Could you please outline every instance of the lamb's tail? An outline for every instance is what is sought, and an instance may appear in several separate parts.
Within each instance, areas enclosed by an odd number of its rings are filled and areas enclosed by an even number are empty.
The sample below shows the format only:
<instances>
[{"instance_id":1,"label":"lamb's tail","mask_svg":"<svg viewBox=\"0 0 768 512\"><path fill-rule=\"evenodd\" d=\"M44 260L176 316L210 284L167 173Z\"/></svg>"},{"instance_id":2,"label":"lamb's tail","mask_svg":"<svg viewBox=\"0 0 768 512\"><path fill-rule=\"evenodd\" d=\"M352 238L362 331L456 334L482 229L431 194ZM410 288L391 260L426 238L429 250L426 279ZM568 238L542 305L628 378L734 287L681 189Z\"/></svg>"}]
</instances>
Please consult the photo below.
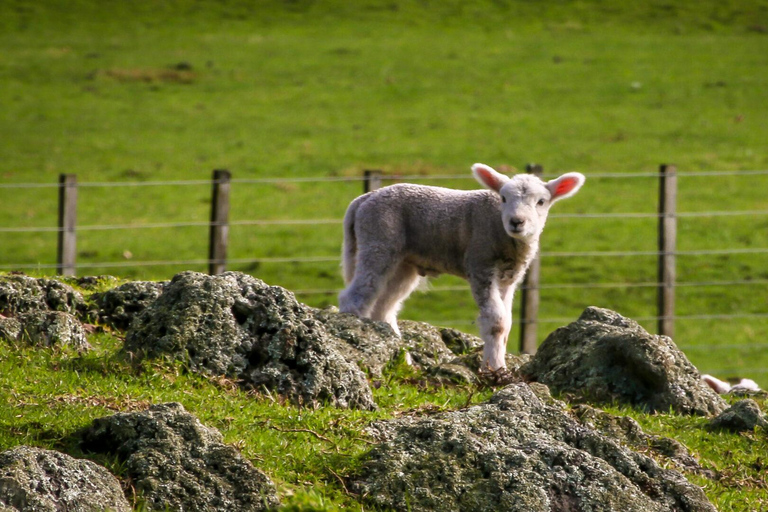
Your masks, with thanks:
<instances>
[{"instance_id":1,"label":"lamb's tail","mask_svg":"<svg viewBox=\"0 0 768 512\"><path fill-rule=\"evenodd\" d=\"M356 213L361 204L368 199L371 193L367 193L357 198L351 202L346 212L343 223L344 229L344 239L342 253L342 261L343 273L345 284L349 284L353 279L355 274L356 266L357 242L355 232L355 221Z\"/></svg>"}]
</instances>

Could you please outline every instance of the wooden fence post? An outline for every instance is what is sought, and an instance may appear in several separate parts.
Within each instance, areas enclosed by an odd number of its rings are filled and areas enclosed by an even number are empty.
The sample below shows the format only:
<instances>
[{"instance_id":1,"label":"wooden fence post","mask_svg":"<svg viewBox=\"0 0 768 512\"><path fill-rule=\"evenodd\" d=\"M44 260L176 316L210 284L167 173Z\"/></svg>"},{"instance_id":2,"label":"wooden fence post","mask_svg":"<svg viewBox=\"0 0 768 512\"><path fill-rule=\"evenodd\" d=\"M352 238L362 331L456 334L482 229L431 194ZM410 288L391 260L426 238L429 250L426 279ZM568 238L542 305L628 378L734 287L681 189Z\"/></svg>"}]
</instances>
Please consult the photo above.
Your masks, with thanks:
<instances>
[{"instance_id":1,"label":"wooden fence post","mask_svg":"<svg viewBox=\"0 0 768 512\"><path fill-rule=\"evenodd\" d=\"M675 313L676 247L677 218L676 213L677 183L676 167L672 165L661 165L660 170L659 197L659 218L658 241L659 250L658 263L658 334L674 337Z\"/></svg>"},{"instance_id":2,"label":"wooden fence post","mask_svg":"<svg viewBox=\"0 0 768 512\"><path fill-rule=\"evenodd\" d=\"M364 170L363 193L367 193L378 189L382 187L382 172L379 170Z\"/></svg>"},{"instance_id":3,"label":"wooden fence post","mask_svg":"<svg viewBox=\"0 0 768 512\"><path fill-rule=\"evenodd\" d=\"M226 170L214 170L213 175L212 203L209 248L209 274L214 275L223 273L226 269L228 239L230 200L230 185L231 173Z\"/></svg>"},{"instance_id":4,"label":"wooden fence post","mask_svg":"<svg viewBox=\"0 0 768 512\"><path fill-rule=\"evenodd\" d=\"M58 225L57 262L57 274L65 276L76 276L76 229L77 207L77 178L75 174L60 174L59 181Z\"/></svg>"},{"instance_id":5,"label":"wooden fence post","mask_svg":"<svg viewBox=\"0 0 768 512\"><path fill-rule=\"evenodd\" d=\"M540 298L539 281L540 283L540 256L537 254L531 263L528 269L523 282L520 315L520 353L525 354L535 354L537 346L537 327ZM536 164L528 164L525 171L541 178L543 174L543 166Z\"/></svg>"}]
</instances>

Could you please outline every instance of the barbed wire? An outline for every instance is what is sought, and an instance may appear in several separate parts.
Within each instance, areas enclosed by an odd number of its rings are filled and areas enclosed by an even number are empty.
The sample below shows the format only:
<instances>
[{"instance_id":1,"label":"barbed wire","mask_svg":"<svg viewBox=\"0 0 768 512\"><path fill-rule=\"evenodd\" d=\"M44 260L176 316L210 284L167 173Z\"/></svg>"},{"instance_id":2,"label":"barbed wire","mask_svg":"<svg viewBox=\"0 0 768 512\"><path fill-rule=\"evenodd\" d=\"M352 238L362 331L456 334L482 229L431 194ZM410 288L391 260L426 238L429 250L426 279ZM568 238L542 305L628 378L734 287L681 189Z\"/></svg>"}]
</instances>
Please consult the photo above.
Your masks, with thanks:
<instances>
[{"instance_id":1,"label":"barbed wire","mask_svg":"<svg viewBox=\"0 0 768 512\"><path fill-rule=\"evenodd\" d=\"M121 181L109 182L80 182L75 186L87 188L138 187L167 186L194 186L209 185L217 183L264 184L287 183L360 182L370 180L368 176L357 176L292 177L241 178L226 180L214 180L208 179L186 180ZM469 172L461 174L435 174L431 175L421 174L386 174L376 175L377 179L389 181L405 181L454 180L465 179L469 181L474 179ZM728 170L676 172L677 177L695 177L749 175L768 175L768 169L764 170ZM659 172L609 172L607 173L587 173L586 178L591 179L659 178L663 175ZM67 185L56 182L54 183L0 183L0 189L37 188L59 188Z\"/></svg>"},{"instance_id":2,"label":"barbed wire","mask_svg":"<svg viewBox=\"0 0 768 512\"><path fill-rule=\"evenodd\" d=\"M115 182L84 182L75 184L79 188L155 187L166 186L209 186L220 183L264 185L286 183L338 183L361 182L372 179L366 176L353 176L244 178L227 180L182 180ZM200 221L135 224L78 225L76 231L86 232L94 231L155 229L167 229L191 227L204 228L226 225L232 226L337 225L343 223L343 219L255 219L237 220L226 223ZM79 269L98 268L120 268L162 266L203 266L219 262L209 259L179 260L87 262L76 265ZM305 264L339 263L339 256L328 256L244 258L226 260L227 265L300 263ZM661 282L625 282L621 283L558 283L542 284L535 288L543 290L561 289L659 288ZM653 212L604 212L600 213L555 213L550 217L565 219L658 219L670 214ZM542 252L542 258L659 256L666 253L659 251L582 251L576 252ZM378 174L375 179L388 182L399 181L435 181L458 180L474 181L469 172L460 174L429 175L411 174ZM742 319L762 320L768 318L768 313L715 313L703 314L673 315L675 321L729 320ZM720 211L677 212L673 216L682 219L752 216L768 215L768 210L732 210ZM685 249L671 253L679 256L696 256L768 253L768 248ZM737 280L675 282L674 287L763 286L768 284L768 279L741 279ZM768 170L676 172L676 176L682 179L689 178L723 176L747 176L768 175ZM587 173L587 179L608 179L659 178L663 176L661 172L621 173ZM687 350L742 350L768 347L768 343L751 344L695 345L680 345ZM0 189L58 189L68 185L61 183L1 183ZM58 227L0 227L0 233L57 233L65 230ZM58 269L58 264L39 263L35 264L0 264L0 269ZM445 286L430 288L431 292L469 292L469 286ZM337 294L341 289L295 290L296 295ZM538 318L536 324L566 324L572 322L573 318ZM476 322L463 320L443 321L437 320L428 323L448 325L471 325ZM739 368L739 372L768 373L768 368ZM649 316L634 318L640 322L657 321L668 317ZM710 373L724 373L737 370L729 369L706 369Z\"/></svg>"},{"instance_id":3,"label":"barbed wire","mask_svg":"<svg viewBox=\"0 0 768 512\"><path fill-rule=\"evenodd\" d=\"M76 183L75 187L80 188L108 188L131 187L177 186L209 186L215 183L222 183L222 180L216 180L206 179L204 180L179 180L157 181L139 181L117 182L80 182ZM0 184L0 189L40 188L60 188L72 185L57 183L8 183Z\"/></svg>"},{"instance_id":4,"label":"barbed wire","mask_svg":"<svg viewBox=\"0 0 768 512\"><path fill-rule=\"evenodd\" d=\"M222 263L218 260L204 259L196 259L192 260L165 260L143 261L128 261L94 262L78 263L76 268L111 268L134 267L167 266L196 265L208 265L212 263ZM319 256L317 257L305 257L301 258L293 257L273 257L240 259L232 258L228 258L225 263L228 264L250 264L273 263L305 263L340 262L339 256ZM6 264L0 265L0 270L27 269L44 269L59 268L58 264L39 263L37 264Z\"/></svg>"},{"instance_id":5,"label":"barbed wire","mask_svg":"<svg viewBox=\"0 0 768 512\"><path fill-rule=\"evenodd\" d=\"M768 210L735 210L733 211L711 211L689 212L678 212L673 214L634 212L598 213L579 213L551 214L549 218L561 218L588 219L593 218L597 219L608 218L655 218L670 217L687 218L710 217L735 216L745 216L768 215Z\"/></svg>"},{"instance_id":6,"label":"barbed wire","mask_svg":"<svg viewBox=\"0 0 768 512\"><path fill-rule=\"evenodd\" d=\"M658 288L664 284L660 282L622 282L618 283L563 283L541 284L535 287L521 285L518 290L536 289L541 290L564 289L585 289L638 288ZM734 286L768 285L768 279L743 279L741 280L713 281L704 281L676 282L674 287L711 287ZM296 295L325 295L338 294L343 288L314 288L293 290ZM459 292L471 292L469 285L459 285L457 286L431 286L423 291L440 293Z\"/></svg>"},{"instance_id":7,"label":"barbed wire","mask_svg":"<svg viewBox=\"0 0 768 512\"><path fill-rule=\"evenodd\" d=\"M722 314L707 314L685 315L676 315L672 317L676 320L712 320L747 319L768 319L768 313L726 313ZM542 324L555 324L566 325L573 322L575 318L569 317L551 317L549 318L541 318L529 323ZM476 325L476 320L419 320L433 325ZM637 322L648 322L661 320L671 318L662 316L633 316L631 319ZM522 321L513 321L514 325L519 325ZM764 344L768 347L768 342ZM755 346L760 346L760 344L755 344Z\"/></svg>"},{"instance_id":8,"label":"barbed wire","mask_svg":"<svg viewBox=\"0 0 768 512\"><path fill-rule=\"evenodd\" d=\"M668 254L679 256L727 255L730 254L757 254L768 253L768 248L735 248L733 249L710 249L692 250L672 251L668 252L660 251L586 251L564 252L542 252L540 257L557 257L561 258L584 257L622 257L645 256L656 256Z\"/></svg>"},{"instance_id":9,"label":"barbed wire","mask_svg":"<svg viewBox=\"0 0 768 512\"><path fill-rule=\"evenodd\" d=\"M125 230L174 228L189 227L238 226L260 226L283 225L310 225L339 224L343 223L343 219L257 219L253 220L231 221L227 223L220 222L200 221L139 224L88 225L77 226L75 231ZM31 227L27 228L7 227L0 227L0 232L24 233L47 232L63 232L66 228L54 227Z\"/></svg>"},{"instance_id":10,"label":"barbed wire","mask_svg":"<svg viewBox=\"0 0 768 512\"><path fill-rule=\"evenodd\" d=\"M676 345L681 349L690 350L716 350L721 349L746 350L754 348L759 348L768 347L768 343L762 342L758 343L712 344L707 345L683 344Z\"/></svg>"},{"instance_id":11,"label":"barbed wire","mask_svg":"<svg viewBox=\"0 0 768 512\"><path fill-rule=\"evenodd\" d=\"M343 219L338 218L332 219L267 219L235 220L227 223L206 221L170 222L161 223L88 225L81 225L76 227L76 231L123 230L154 229L162 229L188 227L207 227L227 225L232 226L324 225L337 225L343 223ZM551 218L590 219L615 218L661 218L666 214L636 212L620 213L594 213L552 214ZM716 217L727 216L745 216L768 215L768 210L747 210L741 211L680 212L674 215L681 218ZM55 227L0 227L0 232L17 233L31 233L62 232L65 228Z\"/></svg>"},{"instance_id":12,"label":"barbed wire","mask_svg":"<svg viewBox=\"0 0 768 512\"><path fill-rule=\"evenodd\" d=\"M564 258L587 257L621 257L644 256L657 256L665 254L673 254L679 256L690 256L744 254L768 254L768 248L748 248L744 249L698 250L677 251L668 253L658 251L588 251L566 252L543 252L540 257L557 257ZM78 267L86 268L101 267L123 267L134 266L138 267L159 266L175 266L183 264L202 264L219 263L218 260L167 260L151 261L101 262L77 263ZM289 263L315 263L340 262L340 257L335 256L279 257L229 259L224 263L231 264ZM0 269L45 268L57 268L55 264L12 263L0 265Z\"/></svg>"},{"instance_id":13,"label":"barbed wire","mask_svg":"<svg viewBox=\"0 0 768 512\"><path fill-rule=\"evenodd\" d=\"M768 368L742 368L738 367L714 368L707 368L705 367L699 370L703 374L711 374L715 375L732 374L742 376L760 374L768 374Z\"/></svg>"}]
</instances>

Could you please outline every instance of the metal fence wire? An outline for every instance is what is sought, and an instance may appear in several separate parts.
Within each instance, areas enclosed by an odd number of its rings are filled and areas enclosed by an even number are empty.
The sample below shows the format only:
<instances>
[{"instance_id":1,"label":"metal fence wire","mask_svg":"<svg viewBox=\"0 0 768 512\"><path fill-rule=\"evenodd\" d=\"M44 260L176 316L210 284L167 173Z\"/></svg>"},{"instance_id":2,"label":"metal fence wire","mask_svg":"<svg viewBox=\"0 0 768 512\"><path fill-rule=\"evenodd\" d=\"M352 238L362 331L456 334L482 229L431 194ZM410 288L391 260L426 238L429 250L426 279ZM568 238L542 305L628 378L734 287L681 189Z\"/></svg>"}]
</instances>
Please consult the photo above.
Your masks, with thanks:
<instances>
[{"instance_id":1,"label":"metal fence wire","mask_svg":"<svg viewBox=\"0 0 768 512\"><path fill-rule=\"evenodd\" d=\"M102 268L126 269L159 266L208 266L210 273L218 273L228 265L243 265L269 263L289 263L301 265L312 265L339 262L339 254L321 254L306 256L227 258L228 228L239 226L278 226L287 228L304 226L341 225L342 218L262 218L229 220L229 189L234 186L249 184L325 184L359 182L365 192L380 187L387 181L410 182L435 182L467 179L467 175L384 175L377 171L366 171L362 176L233 179L227 171L216 170L212 180L181 180L126 182L78 182L75 175L62 175L58 183L0 183L0 194L22 189L59 189L59 222L57 226L0 226L0 234L37 234L54 233L58 236L56 264L29 261L3 262L0 267L2 271L53 270L60 274L73 275L79 270ZM675 205L676 197L671 198L672 210L660 196L660 209L654 212L552 213L549 218L584 220L591 219L603 220L658 219L660 245L652 250L624 250L544 251L539 256L541 260L561 258L624 258L653 257L659 260L659 275L657 281L635 282L540 283L537 276L530 272L520 290L523 303L538 302L538 293L550 290L647 288L659 290L658 315L640 317L635 320L658 322L660 334L673 334L675 320L708 319L717 320L768 319L768 305L762 304L762 312L730 313L704 312L694 315L675 315L674 310L674 289L690 287L755 286L766 287L768 279L753 278L691 281L681 281L664 274L664 264L674 266L677 256L719 256L768 254L768 247L737 247L678 250L675 244L676 233L672 233L672 246L665 246L662 239L663 223L674 227L676 219L719 218L736 218L755 219L768 215L768 209L720 210L677 212ZM116 224L76 224L77 190L97 188L162 187L209 186L213 188L210 220ZM184 228L207 228L210 240L208 258L76 262L77 233L108 231L131 231ZM657 173L602 173L588 174L587 179L628 180L643 178L660 180L660 190L669 185L670 174L675 181L679 178L729 176L743 178L768 174L767 170L679 172L671 166L662 166ZM524 310L518 323L521 327L521 339L534 339L538 324L568 323L572 318L538 318L538 311L526 314ZM339 288L308 288L294 291L298 296L335 295ZM467 286L435 286L430 291L440 293L466 292ZM726 350L734 345L711 345L710 350ZM522 352L532 352L536 346L525 345L523 340L521 347ZM665 291L670 294L671 305L663 303ZM768 373L768 369L755 368L755 373ZM768 340L749 347L768 346ZM456 325L472 323L459 320L451 322Z\"/></svg>"}]
</instances>

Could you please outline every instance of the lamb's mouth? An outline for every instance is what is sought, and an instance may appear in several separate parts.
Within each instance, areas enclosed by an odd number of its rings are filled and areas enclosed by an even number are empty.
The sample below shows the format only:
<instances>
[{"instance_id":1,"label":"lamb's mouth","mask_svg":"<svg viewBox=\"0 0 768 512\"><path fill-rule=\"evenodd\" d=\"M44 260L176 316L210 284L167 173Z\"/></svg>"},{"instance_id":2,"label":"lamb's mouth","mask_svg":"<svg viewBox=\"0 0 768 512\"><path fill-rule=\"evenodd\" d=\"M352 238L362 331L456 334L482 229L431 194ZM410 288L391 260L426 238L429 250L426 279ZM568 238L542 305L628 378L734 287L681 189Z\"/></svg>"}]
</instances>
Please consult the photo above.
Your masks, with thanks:
<instances>
[{"instance_id":1,"label":"lamb's mouth","mask_svg":"<svg viewBox=\"0 0 768 512\"><path fill-rule=\"evenodd\" d=\"M532 238L533 234L524 229L518 228L517 229L513 228L508 228L506 231L508 235L512 238L520 240L526 240Z\"/></svg>"}]
</instances>

